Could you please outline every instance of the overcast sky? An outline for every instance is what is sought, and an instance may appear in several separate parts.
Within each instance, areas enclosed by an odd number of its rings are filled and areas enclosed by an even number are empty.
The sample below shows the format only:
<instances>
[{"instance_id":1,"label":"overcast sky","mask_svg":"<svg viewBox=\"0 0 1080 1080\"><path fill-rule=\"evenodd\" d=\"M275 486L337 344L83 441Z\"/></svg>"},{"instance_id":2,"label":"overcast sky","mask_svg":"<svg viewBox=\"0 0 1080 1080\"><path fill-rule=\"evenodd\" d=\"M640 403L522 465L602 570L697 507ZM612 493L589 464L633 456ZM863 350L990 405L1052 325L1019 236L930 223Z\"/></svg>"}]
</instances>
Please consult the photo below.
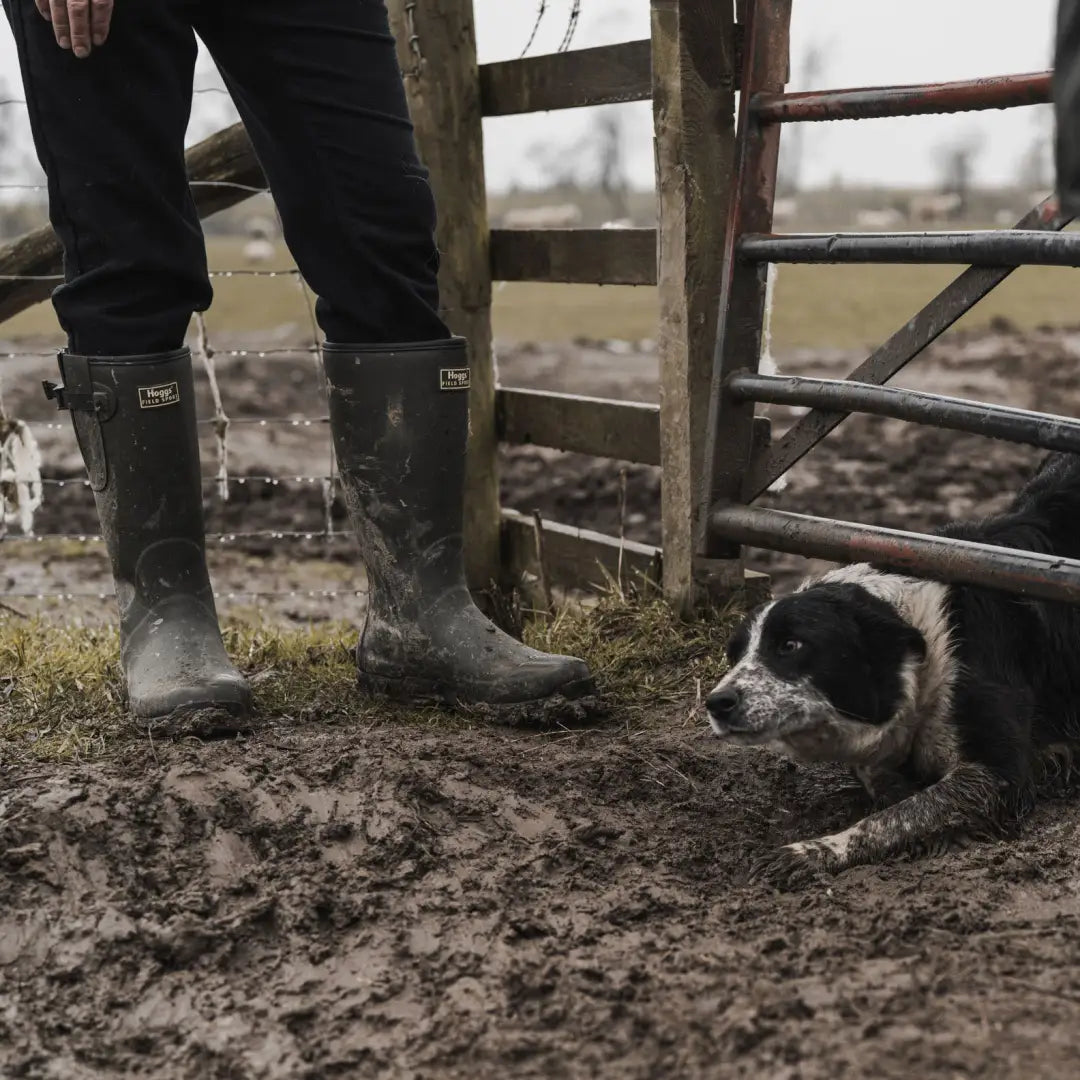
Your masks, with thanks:
<instances>
[{"instance_id":1,"label":"overcast sky","mask_svg":"<svg viewBox=\"0 0 1080 1080\"><path fill-rule=\"evenodd\" d=\"M795 0L792 30L792 89L806 89L806 57L814 49L823 57L814 85L849 86L959 78L1039 70L1050 67L1055 0L892 0L870 4L863 0ZM1045 108L1028 108L967 115L805 125L802 180L810 186L839 178L848 183L933 184L937 179L937 147L957 138L978 140L977 177L982 183L1012 182L1021 158L1034 139L1050 131ZM583 137L596 120L596 109L485 120L488 190L499 191L512 184L535 186L544 182L544 164ZM475 0L480 62L507 59L521 54L532 28L540 0ZM649 32L648 0L581 0L581 15L572 43L576 47L647 37ZM652 184L651 108L647 102L612 107L624 131L627 171L635 187ZM566 30L572 0L546 0L546 12L529 54L556 50ZM218 94L199 94L191 135L202 135L225 115ZM14 50L6 20L0 19L0 69L11 90L18 90ZM197 76L197 86L214 86L216 73L204 62Z\"/></svg>"}]
</instances>

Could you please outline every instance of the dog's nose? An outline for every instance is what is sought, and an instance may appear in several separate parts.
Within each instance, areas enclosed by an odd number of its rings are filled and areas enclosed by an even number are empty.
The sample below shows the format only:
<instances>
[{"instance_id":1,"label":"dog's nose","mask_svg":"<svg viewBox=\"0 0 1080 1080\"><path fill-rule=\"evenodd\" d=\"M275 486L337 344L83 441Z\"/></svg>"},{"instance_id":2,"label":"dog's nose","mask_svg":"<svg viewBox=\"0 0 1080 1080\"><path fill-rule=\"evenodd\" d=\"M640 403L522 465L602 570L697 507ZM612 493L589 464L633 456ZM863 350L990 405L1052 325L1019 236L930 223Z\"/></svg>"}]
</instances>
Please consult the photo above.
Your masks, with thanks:
<instances>
[{"instance_id":1,"label":"dog's nose","mask_svg":"<svg viewBox=\"0 0 1080 1080\"><path fill-rule=\"evenodd\" d=\"M736 710L740 703L740 695L737 689L730 688L719 688L711 692L706 699L706 706L710 714L719 719L728 717Z\"/></svg>"}]
</instances>

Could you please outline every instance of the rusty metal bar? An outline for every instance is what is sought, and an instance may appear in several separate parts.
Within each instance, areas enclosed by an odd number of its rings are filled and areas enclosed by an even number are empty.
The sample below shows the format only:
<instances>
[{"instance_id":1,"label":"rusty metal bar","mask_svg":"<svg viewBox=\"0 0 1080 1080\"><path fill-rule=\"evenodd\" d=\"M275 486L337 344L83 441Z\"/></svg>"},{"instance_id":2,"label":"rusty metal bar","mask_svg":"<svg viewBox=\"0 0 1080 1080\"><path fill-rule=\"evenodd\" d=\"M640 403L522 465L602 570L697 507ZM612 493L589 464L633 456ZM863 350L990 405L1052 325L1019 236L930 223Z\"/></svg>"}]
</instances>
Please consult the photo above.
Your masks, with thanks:
<instances>
[{"instance_id":1,"label":"rusty metal bar","mask_svg":"<svg viewBox=\"0 0 1080 1080\"><path fill-rule=\"evenodd\" d=\"M840 89L784 94L757 94L750 106L760 123L776 123L874 118L1008 108L1048 103L1051 99L1051 71L938 83Z\"/></svg>"},{"instance_id":2,"label":"rusty metal bar","mask_svg":"<svg viewBox=\"0 0 1080 1080\"><path fill-rule=\"evenodd\" d=\"M698 555L710 559L739 559L739 548L715 541L707 527L708 508L716 502L738 500L753 453L753 404L731 402L723 390L728 376L749 366L756 370L760 359L763 319L767 287L767 266L736 258L736 242L742 233L771 231L781 127L758 124L749 107L755 94L782 92L788 73L791 0L756 0L746 5L740 101L736 143L736 181L728 212L705 449L705 474L699 489L695 528Z\"/></svg>"},{"instance_id":3,"label":"rusty metal bar","mask_svg":"<svg viewBox=\"0 0 1080 1080\"><path fill-rule=\"evenodd\" d=\"M977 231L945 232L798 234L745 234L738 243L739 257L755 262L794 263L957 263L988 267L1032 265L1080 266L1080 233L1048 233L1035 230L998 229Z\"/></svg>"},{"instance_id":4,"label":"rusty metal bar","mask_svg":"<svg viewBox=\"0 0 1080 1080\"><path fill-rule=\"evenodd\" d=\"M1039 599L1080 602L1080 561L1044 554L961 540L742 505L729 505L714 509L709 518L710 531L725 540L843 563L867 561L941 581L960 582L1008 591Z\"/></svg>"},{"instance_id":5,"label":"rusty metal bar","mask_svg":"<svg viewBox=\"0 0 1080 1080\"><path fill-rule=\"evenodd\" d=\"M742 373L734 376L728 381L728 392L737 400L862 412L1025 444L1050 450L1080 453L1080 420L1062 416L984 403L897 387L885 387L856 381Z\"/></svg>"},{"instance_id":6,"label":"rusty metal bar","mask_svg":"<svg viewBox=\"0 0 1080 1080\"><path fill-rule=\"evenodd\" d=\"M973 268L964 271L851 373L850 379L881 385L891 378L984 296L1013 272L1013 267ZM766 451L752 460L745 476L741 497L746 502L752 501L848 416L848 410L834 411L815 409L802 418ZM1052 196L1027 213L1018 223L1017 229L1037 229L1053 232L1061 229L1072 220L1071 215L1061 215L1056 197Z\"/></svg>"}]
</instances>

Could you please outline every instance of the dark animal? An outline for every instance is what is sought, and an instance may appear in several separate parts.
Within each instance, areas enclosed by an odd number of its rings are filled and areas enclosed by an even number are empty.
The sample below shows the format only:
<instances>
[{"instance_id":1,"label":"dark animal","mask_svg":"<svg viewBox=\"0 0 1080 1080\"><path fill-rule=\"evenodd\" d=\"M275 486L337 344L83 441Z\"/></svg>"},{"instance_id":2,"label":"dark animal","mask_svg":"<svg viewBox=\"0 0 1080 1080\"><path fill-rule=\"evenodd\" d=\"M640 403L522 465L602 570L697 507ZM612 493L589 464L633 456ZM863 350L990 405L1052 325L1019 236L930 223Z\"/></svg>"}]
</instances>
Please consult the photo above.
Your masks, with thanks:
<instances>
[{"instance_id":1,"label":"dark animal","mask_svg":"<svg viewBox=\"0 0 1080 1080\"><path fill-rule=\"evenodd\" d=\"M839 568L751 612L728 644L730 670L707 697L707 708L715 734L735 745L761 745L803 762L840 762L849 766L879 809L842 832L790 844L764 857L756 870L783 884L937 844L955 837L995 831L1030 808L1038 780L1068 764L1080 737L1080 606L1021 597L983 587L928 581L864 563ZM1074 558L1080 557L1080 456L1051 453L1004 513L943 528L941 535Z\"/></svg>"}]
</instances>

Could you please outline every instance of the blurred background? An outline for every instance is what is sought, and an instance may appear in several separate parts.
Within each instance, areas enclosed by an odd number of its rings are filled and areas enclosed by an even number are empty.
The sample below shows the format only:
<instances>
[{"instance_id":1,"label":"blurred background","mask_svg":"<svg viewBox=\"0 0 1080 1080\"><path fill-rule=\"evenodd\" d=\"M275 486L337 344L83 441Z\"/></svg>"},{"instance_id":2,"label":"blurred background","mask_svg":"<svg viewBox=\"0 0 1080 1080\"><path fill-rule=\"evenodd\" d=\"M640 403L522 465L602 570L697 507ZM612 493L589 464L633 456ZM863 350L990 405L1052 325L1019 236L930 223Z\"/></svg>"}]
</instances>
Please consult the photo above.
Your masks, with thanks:
<instances>
[{"instance_id":1,"label":"blurred background","mask_svg":"<svg viewBox=\"0 0 1080 1080\"><path fill-rule=\"evenodd\" d=\"M1052 185L1052 110L1039 106L997 112L790 126L784 131L776 227L784 229L905 228L1010 224ZM949 0L866 5L858 0L794 4L791 59L792 89L941 80L1047 69L1051 63L1054 0ZM620 221L650 226L655 219L651 103L485 119L485 160L491 224L595 225ZM910 304L947 277L948 268L793 268L780 275L773 333L776 347L819 344L861 346L880 338ZM582 0L576 19L573 0L545 0L539 21L537 0L475 0L480 63L554 51L649 37L649 7L645 0ZM643 289L514 283L501 287L495 302L496 335L504 342L532 340L552 334L635 339L654 335L654 306ZM983 323L998 313L1032 326L1061 316L1063 274L1040 269L1020 272L990 304L970 318ZM307 321L296 296L275 295L235 281L218 283L212 326L258 329L287 315ZM41 184L22 105L0 106L0 184ZM207 222L213 263L233 266L240 244L273 229L272 214L255 200ZM237 119L209 55L201 52L188 143L194 143ZM0 191L0 237L9 238L46 221L41 192L30 187ZM0 19L0 100L22 97L10 28ZM0 329L5 336L43 332L51 327L47 305ZM289 260L275 234L248 249L275 265ZM538 207L548 212L539 218L520 213Z\"/></svg>"},{"instance_id":2,"label":"blurred background","mask_svg":"<svg viewBox=\"0 0 1080 1080\"><path fill-rule=\"evenodd\" d=\"M221 531L259 531L260 537L229 541L228 589L287 588L296 564L266 530L290 530L319 560L320 587L331 591L352 581L347 545L333 558L302 534L340 520L324 424L307 421L324 413L310 296L295 273L268 197L263 194L205 221L212 269L247 273L215 277L215 303L206 318L208 341L217 355L222 411L233 420L227 449L208 437L204 454L210 526ZM1036 106L997 112L787 126L783 133L776 221L779 231L987 228L1011 225L1054 187L1051 108ZM791 32L792 90L958 79L1048 69L1052 58L1055 0L917 0L871 5L859 0L796 0ZM484 120L486 182L492 227L655 225L651 103L640 103ZM786 493L769 496L788 508L912 527L994 504L1027 466L1026 451L858 416L792 473ZM493 318L499 379L507 385L652 401L657 400L657 300L652 287L512 283L495 283ZM1023 406L1079 413L1076 269L1021 267L897 381ZM777 277L770 346L781 370L842 376L957 274L955 266L783 266ZM659 543L659 471L529 447L502 449L502 497L508 506L647 542ZM83 475L70 434L36 391L61 337L47 302L0 325L0 388L9 412L39 423L49 489L35 529L67 533L96 529L90 494L67 482ZM647 0L474 0L480 63L649 37ZM41 173L34 160L10 30L0 20L0 243L47 222ZM199 58L188 144L205 138L238 118L206 51ZM751 562L782 576L799 570L798 561L755 552ZM289 617L317 617L326 605L295 598L277 605ZM45 582L33 553L8 577ZM780 432L794 414L773 409L774 428ZM269 413L292 419L260 427L257 417ZM211 388L203 381L204 406L214 413Z\"/></svg>"}]
</instances>

